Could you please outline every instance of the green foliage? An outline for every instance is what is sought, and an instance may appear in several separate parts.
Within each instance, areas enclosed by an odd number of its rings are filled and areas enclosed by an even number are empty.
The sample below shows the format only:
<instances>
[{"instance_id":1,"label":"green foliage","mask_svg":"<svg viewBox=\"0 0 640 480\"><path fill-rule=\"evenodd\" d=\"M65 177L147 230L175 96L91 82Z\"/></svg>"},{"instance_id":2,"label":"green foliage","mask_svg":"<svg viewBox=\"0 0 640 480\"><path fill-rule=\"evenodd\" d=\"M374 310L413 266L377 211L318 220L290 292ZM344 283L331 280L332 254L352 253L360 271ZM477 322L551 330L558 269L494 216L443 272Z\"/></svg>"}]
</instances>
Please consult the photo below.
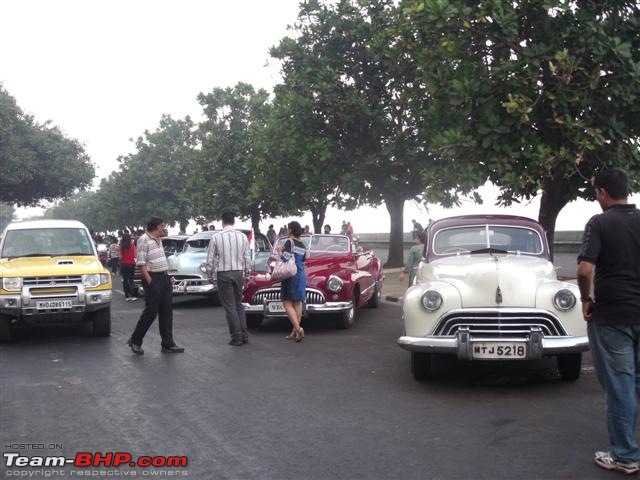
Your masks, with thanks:
<instances>
[{"instance_id":1,"label":"green foliage","mask_svg":"<svg viewBox=\"0 0 640 480\"><path fill-rule=\"evenodd\" d=\"M23 113L12 96L0 84L0 201L25 205L33 205L45 200L53 200L66 197L78 189L83 189L90 185L94 177L94 168L83 148L77 140L66 137L59 128L48 124L39 124L30 116Z\"/></svg>"},{"instance_id":2,"label":"green foliage","mask_svg":"<svg viewBox=\"0 0 640 480\"><path fill-rule=\"evenodd\" d=\"M499 202L505 205L542 193L540 220L552 233L557 215L566 203L578 197L591 198L590 179L595 169L605 165L615 165L627 171L638 189L640 114L640 17L637 3L629 1L574 2L563 0L537 0L474 2L451 0L403 0L400 5L403 15L400 30L405 51L409 52L416 72L416 81L424 85L427 94L417 94L413 106L427 119L421 131L433 139L432 151L438 158L445 183L458 178L460 190L468 190L489 180L501 188Z\"/></svg>"},{"instance_id":3,"label":"green foliage","mask_svg":"<svg viewBox=\"0 0 640 480\"><path fill-rule=\"evenodd\" d=\"M265 170L257 170L255 166L266 163L262 157L264 150L260 143L261 133L266 125L270 108L268 92L261 89L257 91L250 84L238 83L234 88L216 88L208 94L199 94L198 99L204 110L206 120L201 123L198 130L201 146L195 158L195 173L190 179L189 185L192 192L193 203L198 205L198 214L208 218L219 218L225 210L234 211L240 218L251 218L254 228L258 228L260 217L267 215L278 215L278 205L272 202L269 193L257 187L256 182L259 176L266 174Z\"/></svg>"}]
</instances>

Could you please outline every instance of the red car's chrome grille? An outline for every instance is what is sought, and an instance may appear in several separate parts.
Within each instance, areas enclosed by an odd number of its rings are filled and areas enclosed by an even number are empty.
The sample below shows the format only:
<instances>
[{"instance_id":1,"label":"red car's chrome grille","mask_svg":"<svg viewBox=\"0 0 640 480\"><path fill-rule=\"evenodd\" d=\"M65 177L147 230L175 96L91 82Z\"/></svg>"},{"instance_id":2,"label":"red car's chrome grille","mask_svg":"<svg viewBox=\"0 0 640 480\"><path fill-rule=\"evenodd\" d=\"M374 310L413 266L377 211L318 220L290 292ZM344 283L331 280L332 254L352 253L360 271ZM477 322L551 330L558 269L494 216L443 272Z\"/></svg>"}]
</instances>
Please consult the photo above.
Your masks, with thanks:
<instances>
[{"instance_id":1,"label":"red car's chrome grille","mask_svg":"<svg viewBox=\"0 0 640 480\"><path fill-rule=\"evenodd\" d=\"M252 296L251 304L256 305L262 305L266 301L280 301L280 289L265 289L257 292ZM312 304L317 305L326 303L326 301L323 293L317 290L306 289L306 304Z\"/></svg>"}]
</instances>

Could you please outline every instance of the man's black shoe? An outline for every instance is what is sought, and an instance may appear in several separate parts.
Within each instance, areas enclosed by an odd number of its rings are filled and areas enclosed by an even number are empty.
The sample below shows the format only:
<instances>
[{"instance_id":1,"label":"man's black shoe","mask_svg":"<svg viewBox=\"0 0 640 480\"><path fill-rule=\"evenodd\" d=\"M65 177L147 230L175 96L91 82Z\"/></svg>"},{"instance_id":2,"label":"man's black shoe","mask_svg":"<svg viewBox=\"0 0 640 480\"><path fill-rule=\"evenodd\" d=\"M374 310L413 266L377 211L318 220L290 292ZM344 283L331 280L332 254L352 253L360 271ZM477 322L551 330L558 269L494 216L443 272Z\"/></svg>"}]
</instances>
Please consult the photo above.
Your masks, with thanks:
<instances>
[{"instance_id":1,"label":"man's black shoe","mask_svg":"<svg viewBox=\"0 0 640 480\"><path fill-rule=\"evenodd\" d=\"M138 355L142 355L144 354L144 350L140 346L133 343L131 338L127 341L127 345L131 348L132 352Z\"/></svg>"},{"instance_id":2,"label":"man's black shoe","mask_svg":"<svg viewBox=\"0 0 640 480\"><path fill-rule=\"evenodd\" d=\"M234 346L241 346L243 345L243 341L241 340L233 339L229 341L229 345Z\"/></svg>"},{"instance_id":3,"label":"man's black shoe","mask_svg":"<svg viewBox=\"0 0 640 480\"><path fill-rule=\"evenodd\" d=\"M244 344L248 344L249 342L249 338L247 337L243 337L242 339L242 343Z\"/></svg>"},{"instance_id":4,"label":"man's black shoe","mask_svg":"<svg viewBox=\"0 0 640 480\"><path fill-rule=\"evenodd\" d=\"M175 345L168 347L162 347L161 352L164 353L182 353L186 350L182 347Z\"/></svg>"}]
</instances>

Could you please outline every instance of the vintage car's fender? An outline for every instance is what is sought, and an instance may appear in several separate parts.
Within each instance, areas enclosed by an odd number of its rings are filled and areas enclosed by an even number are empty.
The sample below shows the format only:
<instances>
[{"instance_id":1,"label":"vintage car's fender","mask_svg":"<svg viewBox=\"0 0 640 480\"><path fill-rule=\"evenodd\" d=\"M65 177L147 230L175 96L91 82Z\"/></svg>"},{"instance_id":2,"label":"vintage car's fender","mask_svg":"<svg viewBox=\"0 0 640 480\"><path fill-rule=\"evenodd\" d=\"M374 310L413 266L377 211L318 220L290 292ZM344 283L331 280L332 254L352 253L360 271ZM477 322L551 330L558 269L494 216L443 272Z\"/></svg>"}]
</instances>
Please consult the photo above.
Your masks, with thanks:
<instances>
[{"instance_id":1,"label":"vintage car's fender","mask_svg":"<svg viewBox=\"0 0 640 480\"><path fill-rule=\"evenodd\" d=\"M565 282L554 280L545 280L539 286L536 293L536 307L550 311L561 321L568 335L578 337L587 336L587 324L582 315L581 305L579 301L580 293L577 285ZM565 312L556 309L553 304L553 297L560 289L567 289L571 291L578 300L574 308Z\"/></svg>"},{"instance_id":2,"label":"vintage car's fender","mask_svg":"<svg viewBox=\"0 0 640 480\"><path fill-rule=\"evenodd\" d=\"M435 281L429 283L414 285L407 290L404 297L403 311L405 330L405 335L412 336L425 336L431 333L442 313L455 309L461 308L462 304L460 293L456 287L446 282ZM442 295L443 301L441 308L434 312L430 312L423 308L422 303L422 297L427 290L433 290L437 291Z\"/></svg>"}]
</instances>

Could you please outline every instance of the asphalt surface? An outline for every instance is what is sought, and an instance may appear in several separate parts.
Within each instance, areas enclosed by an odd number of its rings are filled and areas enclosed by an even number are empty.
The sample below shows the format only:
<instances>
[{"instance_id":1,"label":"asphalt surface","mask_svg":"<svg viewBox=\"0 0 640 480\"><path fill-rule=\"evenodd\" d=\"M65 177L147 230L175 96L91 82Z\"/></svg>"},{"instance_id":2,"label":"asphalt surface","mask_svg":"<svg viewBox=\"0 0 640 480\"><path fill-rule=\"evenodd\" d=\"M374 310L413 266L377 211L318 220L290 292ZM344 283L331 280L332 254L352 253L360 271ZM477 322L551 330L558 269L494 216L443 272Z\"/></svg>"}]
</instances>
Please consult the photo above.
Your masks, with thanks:
<instances>
[{"instance_id":1,"label":"asphalt surface","mask_svg":"<svg viewBox=\"0 0 640 480\"><path fill-rule=\"evenodd\" d=\"M377 309L361 309L353 329L337 330L324 318L305 321L306 338L300 345L283 339L289 330L286 320L269 320L252 333L248 346L230 347L223 308L211 306L207 300L186 298L175 301L175 340L186 348L185 354L162 354L155 323L145 339L143 356L134 356L125 344L142 309L141 302L125 303L118 292L113 305L113 335L96 339L83 327L20 330L14 343L0 346L0 438L4 453L14 450L26 455L64 455L70 458L78 452L128 452L135 456L188 456L188 467L145 469L159 473L170 471L189 480L236 479L581 479L614 478L616 474L602 471L592 463L593 452L607 447L603 399L587 355L581 378L573 384L560 381L553 361L529 363L461 363L445 357L436 362L432 379L416 383L410 373L410 355L395 344L402 330L400 306L385 302ZM99 479L144 474L143 469L126 467L122 469L95 467L80 469ZM18 471L41 471L30 478L44 478L44 468L8 468L3 460L1 471L10 479ZM14 448L12 444L45 444L45 449ZM58 470L68 479L76 469L69 465Z\"/></svg>"}]
</instances>

